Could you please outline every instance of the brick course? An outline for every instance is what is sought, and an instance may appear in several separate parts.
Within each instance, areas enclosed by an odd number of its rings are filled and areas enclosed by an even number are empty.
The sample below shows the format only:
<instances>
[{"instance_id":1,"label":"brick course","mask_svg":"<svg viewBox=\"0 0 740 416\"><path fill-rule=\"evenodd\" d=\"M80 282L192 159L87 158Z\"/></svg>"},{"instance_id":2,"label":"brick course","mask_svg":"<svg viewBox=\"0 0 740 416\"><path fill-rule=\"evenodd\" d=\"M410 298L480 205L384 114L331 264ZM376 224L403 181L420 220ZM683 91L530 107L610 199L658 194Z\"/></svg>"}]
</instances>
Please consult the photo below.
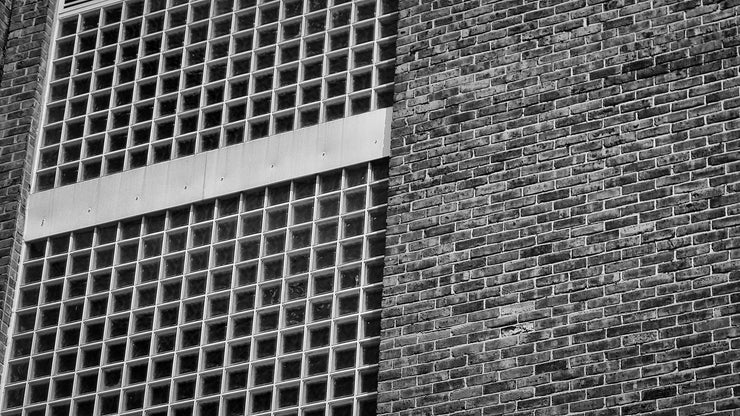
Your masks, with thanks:
<instances>
[{"instance_id":1,"label":"brick course","mask_svg":"<svg viewBox=\"0 0 740 416\"><path fill-rule=\"evenodd\" d=\"M400 0L400 12L395 104L392 130L390 191L378 409L380 415L555 415L567 414L740 415L740 128L740 4L736 1L648 1Z\"/></svg>"},{"instance_id":2,"label":"brick course","mask_svg":"<svg viewBox=\"0 0 740 416\"><path fill-rule=\"evenodd\" d=\"M0 3L0 50L2 54L0 80L0 374L2 369L16 281L21 252L26 199L30 189L31 171L41 108L42 89L45 76L54 7L54 2L45 0L15 0Z\"/></svg>"}]
</instances>

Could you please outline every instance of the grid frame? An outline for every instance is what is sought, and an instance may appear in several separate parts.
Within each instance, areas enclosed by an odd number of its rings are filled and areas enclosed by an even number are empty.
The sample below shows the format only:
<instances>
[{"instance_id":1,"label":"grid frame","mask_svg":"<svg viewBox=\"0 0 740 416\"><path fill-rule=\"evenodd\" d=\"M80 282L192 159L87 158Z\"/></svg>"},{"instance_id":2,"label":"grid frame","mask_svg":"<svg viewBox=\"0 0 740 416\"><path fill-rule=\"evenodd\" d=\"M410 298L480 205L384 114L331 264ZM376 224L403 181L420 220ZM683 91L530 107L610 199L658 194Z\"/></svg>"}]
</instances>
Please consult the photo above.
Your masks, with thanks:
<instances>
[{"instance_id":1,"label":"grid frame","mask_svg":"<svg viewBox=\"0 0 740 416\"><path fill-rule=\"evenodd\" d=\"M382 160L211 200L28 243L14 321L3 414L33 416L43 414L206 415L224 414L329 415L369 415L375 412L387 187L387 164Z\"/></svg>"},{"instance_id":2,"label":"grid frame","mask_svg":"<svg viewBox=\"0 0 740 416\"><path fill-rule=\"evenodd\" d=\"M187 2L183 0L128 0L61 11L55 37L43 132L39 154L35 189L40 191L248 141L392 105L397 12L394 0L225 0Z\"/></svg>"}]
</instances>

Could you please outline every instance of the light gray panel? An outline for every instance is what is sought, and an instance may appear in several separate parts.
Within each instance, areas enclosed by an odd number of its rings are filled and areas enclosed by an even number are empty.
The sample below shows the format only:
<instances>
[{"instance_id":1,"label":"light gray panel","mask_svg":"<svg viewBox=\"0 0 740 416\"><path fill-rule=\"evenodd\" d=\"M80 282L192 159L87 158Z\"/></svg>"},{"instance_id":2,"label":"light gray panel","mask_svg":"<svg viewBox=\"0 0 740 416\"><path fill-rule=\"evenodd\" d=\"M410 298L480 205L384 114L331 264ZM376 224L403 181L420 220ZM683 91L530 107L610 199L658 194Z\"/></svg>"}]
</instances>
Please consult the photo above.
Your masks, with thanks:
<instances>
[{"instance_id":1,"label":"light gray panel","mask_svg":"<svg viewBox=\"0 0 740 416\"><path fill-rule=\"evenodd\" d=\"M389 152L391 109L387 108L266 138L99 178L34 194L29 197L25 238L29 240L122 219L240 191L385 157Z\"/></svg>"}]
</instances>

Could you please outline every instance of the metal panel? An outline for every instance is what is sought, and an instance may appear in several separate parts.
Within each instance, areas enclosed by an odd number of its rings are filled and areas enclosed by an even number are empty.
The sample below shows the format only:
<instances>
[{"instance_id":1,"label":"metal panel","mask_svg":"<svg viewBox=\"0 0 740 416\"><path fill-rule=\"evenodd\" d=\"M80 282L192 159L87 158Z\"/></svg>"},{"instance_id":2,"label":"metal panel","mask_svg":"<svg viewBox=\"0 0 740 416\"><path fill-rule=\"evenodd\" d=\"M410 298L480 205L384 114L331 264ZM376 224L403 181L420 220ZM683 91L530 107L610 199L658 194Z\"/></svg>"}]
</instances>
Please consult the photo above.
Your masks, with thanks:
<instances>
[{"instance_id":1,"label":"metal panel","mask_svg":"<svg viewBox=\"0 0 740 416\"><path fill-rule=\"evenodd\" d=\"M70 185L32 194L29 198L25 239L30 240L105 223L227 194L389 156L391 108L387 108L220 149Z\"/></svg>"}]
</instances>

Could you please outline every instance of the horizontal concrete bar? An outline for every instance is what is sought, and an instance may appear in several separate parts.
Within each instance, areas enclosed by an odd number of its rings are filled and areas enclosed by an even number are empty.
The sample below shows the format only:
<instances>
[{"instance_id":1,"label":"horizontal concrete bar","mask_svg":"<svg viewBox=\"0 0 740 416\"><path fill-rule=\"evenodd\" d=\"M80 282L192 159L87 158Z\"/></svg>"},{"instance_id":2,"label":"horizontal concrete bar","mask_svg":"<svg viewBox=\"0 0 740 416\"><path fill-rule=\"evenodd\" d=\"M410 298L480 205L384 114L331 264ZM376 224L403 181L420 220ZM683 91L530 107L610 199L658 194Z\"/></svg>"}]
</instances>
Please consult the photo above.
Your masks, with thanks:
<instances>
[{"instance_id":1,"label":"horizontal concrete bar","mask_svg":"<svg viewBox=\"0 0 740 416\"><path fill-rule=\"evenodd\" d=\"M127 218L237 192L381 158L389 155L391 109L387 108L220 149L99 178L32 194L28 199L26 225L24 239L31 240Z\"/></svg>"}]
</instances>

